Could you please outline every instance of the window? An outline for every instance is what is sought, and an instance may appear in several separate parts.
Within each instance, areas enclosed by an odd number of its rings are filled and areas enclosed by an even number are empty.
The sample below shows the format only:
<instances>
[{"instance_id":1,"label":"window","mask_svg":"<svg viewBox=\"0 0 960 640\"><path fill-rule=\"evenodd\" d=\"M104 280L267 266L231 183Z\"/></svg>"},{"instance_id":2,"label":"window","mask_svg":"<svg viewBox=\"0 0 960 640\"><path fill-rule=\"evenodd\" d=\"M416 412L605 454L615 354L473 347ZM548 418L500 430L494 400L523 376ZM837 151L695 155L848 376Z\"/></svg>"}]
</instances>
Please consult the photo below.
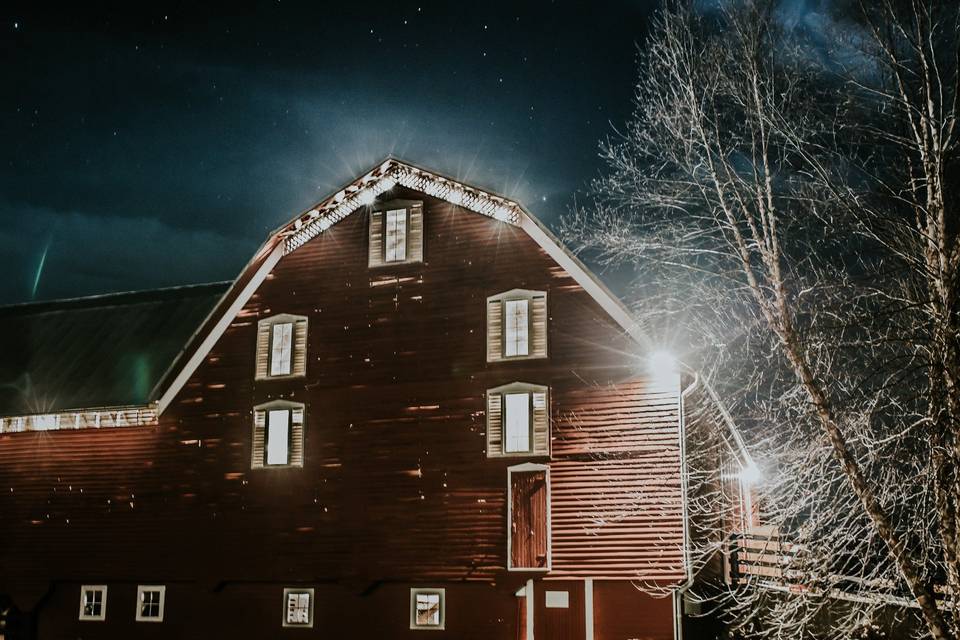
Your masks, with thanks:
<instances>
[{"instance_id":1,"label":"window","mask_svg":"<svg viewBox=\"0 0 960 640\"><path fill-rule=\"evenodd\" d=\"M142 586L138 586L136 621L161 622L164 616L165 586Z\"/></svg>"},{"instance_id":2,"label":"window","mask_svg":"<svg viewBox=\"0 0 960 640\"><path fill-rule=\"evenodd\" d=\"M505 300L504 325L504 357L529 356L529 342L528 319L529 299Z\"/></svg>"},{"instance_id":3,"label":"window","mask_svg":"<svg viewBox=\"0 0 960 640\"><path fill-rule=\"evenodd\" d=\"M80 587L80 603L79 620L90 621L101 621L105 620L106 611L107 585L85 585Z\"/></svg>"},{"instance_id":4,"label":"window","mask_svg":"<svg viewBox=\"0 0 960 640\"><path fill-rule=\"evenodd\" d=\"M410 629L441 630L445 628L445 589L421 589L413 588L411 593Z\"/></svg>"},{"instance_id":5,"label":"window","mask_svg":"<svg viewBox=\"0 0 960 640\"><path fill-rule=\"evenodd\" d=\"M307 317L288 314L280 314L258 321L255 379L265 379L304 376L306 372L307 330Z\"/></svg>"},{"instance_id":6,"label":"window","mask_svg":"<svg viewBox=\"0 0 960 640\"><path fill-rule=\"evenodd\" d=\"M509 467L507 472L508 514L507 546L508 550L508 571L550 570L551 542L549 468L543 464L525 463Z\"/></svg>"},{"instance_id":7,"label":"window","mask_svg":"<svg viewBox=\"0 0 960 640\"><path fill-rule=\"evenodd\" d=\"M277 409L267 413L266 458L265 465L289 465L290 409Z\"/></svg>"},{"instance_id":8,"label":"window","mask_svg":"<svg viewBox=\"0 0 960 640\"><path fill-rule=\"evenodd\" d=\"M253 431L251 468L256 469L268 467L303 467L304 404L280 400L254 407L254 426Z\"/></svg>"},{"instance_id":9,"label":"window","mask_svg":"<svg viewBox=\"0 0 960 640\"><path fill-rule=\"evenodd\" d=\"M549 456L550 444L549 394L546 386L517 382L487 390L487 457L510 456Z\"/></svg>"},{"instance_id":10,"label":"window","mask_svg":"<svg viewBox=\"0 0 960 640\"><path fill-rule=\"evenodd\" d=\"M547 309L545 292L515 289L487 298L487 362L494 362L515 359L547 358Z\"/></svg>"},{"instance_id":11,"label":"window","mask_svg":"<svg viewBox=\"0 0 960 640\"><path fill-rule=\"evenodd\" d=\"M531 442L530 393L510 393L504 395L503 400L504 408L505 440L504 449L505 453L529 452Z\"/></svg>"},{"instance_id":12,"label":"window","mask_svg":"<svg viewBox=\"0 0 960 640\"><path fill-rule=\"evenodd\" d=\"M272 350L270 362L270 376L287 375L291 374L291 357L293 337L293 323L289 322L272 324Z\"/></svg>"},{"instance_id":13,"label":"window","mask_svg":"<svg viewBox=\"0 0 960 640\"><path fill-rule=\"evenodd\" d=\"M407 211L404 209L386 211L385 228L386 243L385 248L385 262L397 262L406 260L406 247Z\"/></svg>"},{"instance_id":14,"label":"window","mask_svg":"<svg viewBox=\"0 0 960 640\"><path fill-rule=\"evenodd\" d=\"M314 589L300 589L288 588L283 590L283 627L313 627L313 609Z\"/></svg>"},{"instance_id":15,"label":"window","mask_svg":"<svg viewBox=\"0 0 960 640\"><path fill-rule=\"evenodd\" d=\"M376 204L370 214L369 223L369 234L368 263L370 267L376 267L421 262L423 258L423 205L422 201L404 200L392 200L392 201Z\"/></svg>"}]
</instances>

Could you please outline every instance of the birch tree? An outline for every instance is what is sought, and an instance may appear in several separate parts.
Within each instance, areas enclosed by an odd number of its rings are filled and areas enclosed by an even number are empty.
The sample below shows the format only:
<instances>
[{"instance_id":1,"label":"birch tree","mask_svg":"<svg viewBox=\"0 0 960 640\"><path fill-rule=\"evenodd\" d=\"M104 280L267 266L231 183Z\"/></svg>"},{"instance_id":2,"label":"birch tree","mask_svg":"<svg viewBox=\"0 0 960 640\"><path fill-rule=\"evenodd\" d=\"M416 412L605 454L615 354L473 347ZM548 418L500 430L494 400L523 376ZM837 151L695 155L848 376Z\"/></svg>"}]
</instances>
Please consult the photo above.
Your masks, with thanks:
<instances>
[{"instance_id":1,"label":"birch tree","mask_svg":"<svg viewBox=\"0 0 960 640\"><path fill-rule=\"evenodd\" d=\"M609 264L634 269L634 304L650 333L683 350L682 357L715 383L763 452L765 517L801 548L790 568L790 590L752 588L730 594L741 631L791 638L820 623L839 595L857 604L827 623L840 638L876 615L887 627L915 615L923 633L938 640L960 637L955 607L960 589L960 478L960 308L960 227L957 135L958 7L933 0L889 0L856 6L827 24L835 31L825 33L790 22L775 0L744 0L708 10L670 1L657 16L641 54L633 118L600 147L607 169L592 185L590 202L567 216L564 233L581 251Z\"/></svg>"}]
</instances>

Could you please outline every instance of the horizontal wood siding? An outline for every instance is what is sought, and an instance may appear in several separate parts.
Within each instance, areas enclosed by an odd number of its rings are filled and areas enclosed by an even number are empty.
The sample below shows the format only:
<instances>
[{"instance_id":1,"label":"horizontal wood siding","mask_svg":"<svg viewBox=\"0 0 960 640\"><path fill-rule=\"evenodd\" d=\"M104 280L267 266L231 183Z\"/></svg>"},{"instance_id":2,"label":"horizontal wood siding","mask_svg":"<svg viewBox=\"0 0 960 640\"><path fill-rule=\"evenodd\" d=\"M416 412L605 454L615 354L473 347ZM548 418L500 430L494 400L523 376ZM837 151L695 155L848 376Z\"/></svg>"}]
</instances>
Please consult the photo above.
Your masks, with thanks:
<instances>
[{"instance_id":1,"label":"horizontal wood siding","mask_svg":"<svg viewBox=\"0 0 960 640\"><path fill-rule=\"evenodd\" d=\"M424 199L424 263L368 268L368 215L360 210L282 259L153 427L0 435L0 513L4 542L0 547L0 592L13 593L30 607L54 579L97 584L114 580L172 584L190 580L211 591L224 582L334 581L360 591L396 580L482 582L517 588L524 578L506 575L506 468L519 460L486 458L485 390L518 380L549 386L553 423L554 568L558 575L677 576L679 534L675 397L645 391L643 385L608 386L632 376L637 348L576 282L519 229L397 187L390 196ZM486 363L486 297L514 288L546 291L550 299L549 358ZM279 398L305 404L303 469L251 469L253 407ZM254 380L258 320L280 313L308 316L306 377L280 380Z\"/></svg>"},{"instance_id":2,"label":"horizontal wood siding","mask_svg":"<svg viewBox=\"0 0 960 640\"><path fill-rule=\"evenodd\" d=\"M651 385L642 379L613 385L581 388L565 393L566 403L555 423L551 477L553 544L553 575L629 578L670 581L683 579L683 538L678 423L679 381L669 386Z\"/></svg>"}]
</instances>

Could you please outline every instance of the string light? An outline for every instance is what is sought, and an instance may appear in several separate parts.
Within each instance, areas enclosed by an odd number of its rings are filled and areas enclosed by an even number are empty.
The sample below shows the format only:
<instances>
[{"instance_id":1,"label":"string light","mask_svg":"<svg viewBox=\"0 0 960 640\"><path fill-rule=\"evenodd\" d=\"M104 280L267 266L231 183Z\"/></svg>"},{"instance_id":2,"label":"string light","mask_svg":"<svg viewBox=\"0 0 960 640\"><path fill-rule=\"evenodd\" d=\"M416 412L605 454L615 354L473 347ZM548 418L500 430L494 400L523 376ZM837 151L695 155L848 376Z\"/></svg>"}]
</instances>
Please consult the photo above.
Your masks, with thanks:
<instances>
[{"instance_id":1,"label":"string light","mask_svg":"<svg viewBox=\"0 0 960 640\"><path fill-rule=\"evenodd\" d=\"M520 225L521 209L516 203L403 163L391 159L384 162L379 167L298 218L283 233L285 237L285 252L290 253L363 206L371 206L377 197L398 185L415 190L509 224Z\"/></svg>"}]
</instances>

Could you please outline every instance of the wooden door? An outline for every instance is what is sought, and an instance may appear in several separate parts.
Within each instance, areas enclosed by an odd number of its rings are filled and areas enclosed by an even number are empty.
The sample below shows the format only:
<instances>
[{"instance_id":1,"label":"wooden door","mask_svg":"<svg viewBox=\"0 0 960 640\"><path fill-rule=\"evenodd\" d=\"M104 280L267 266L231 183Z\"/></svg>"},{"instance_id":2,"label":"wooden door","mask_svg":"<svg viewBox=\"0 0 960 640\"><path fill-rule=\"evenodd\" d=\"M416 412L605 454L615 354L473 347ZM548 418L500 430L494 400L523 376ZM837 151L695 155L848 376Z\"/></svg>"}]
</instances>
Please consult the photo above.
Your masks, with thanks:
<instances>
[{"instance_id":1,"label":"wooden door","mask_svg":"<svg viewBox=\"0 0 960 640\"><path fill-rule=\"evenodd\" d=\"M549 562L547 472L541 469L534 470L516 470L511 472L510 492L511 507L510 536L510 568L546 569Z\"/></svg>"},{"instance_id":2,"label":"wooden door","mask_svg":"<svg viewBox=\"0 0 960 640\"><path fill-rule=\"evenodd\" d=\"M585 631L584 581L556 581L550 580L534 582L534 635L536 640L584 640Z\"/></svg>"}]
</instances>

